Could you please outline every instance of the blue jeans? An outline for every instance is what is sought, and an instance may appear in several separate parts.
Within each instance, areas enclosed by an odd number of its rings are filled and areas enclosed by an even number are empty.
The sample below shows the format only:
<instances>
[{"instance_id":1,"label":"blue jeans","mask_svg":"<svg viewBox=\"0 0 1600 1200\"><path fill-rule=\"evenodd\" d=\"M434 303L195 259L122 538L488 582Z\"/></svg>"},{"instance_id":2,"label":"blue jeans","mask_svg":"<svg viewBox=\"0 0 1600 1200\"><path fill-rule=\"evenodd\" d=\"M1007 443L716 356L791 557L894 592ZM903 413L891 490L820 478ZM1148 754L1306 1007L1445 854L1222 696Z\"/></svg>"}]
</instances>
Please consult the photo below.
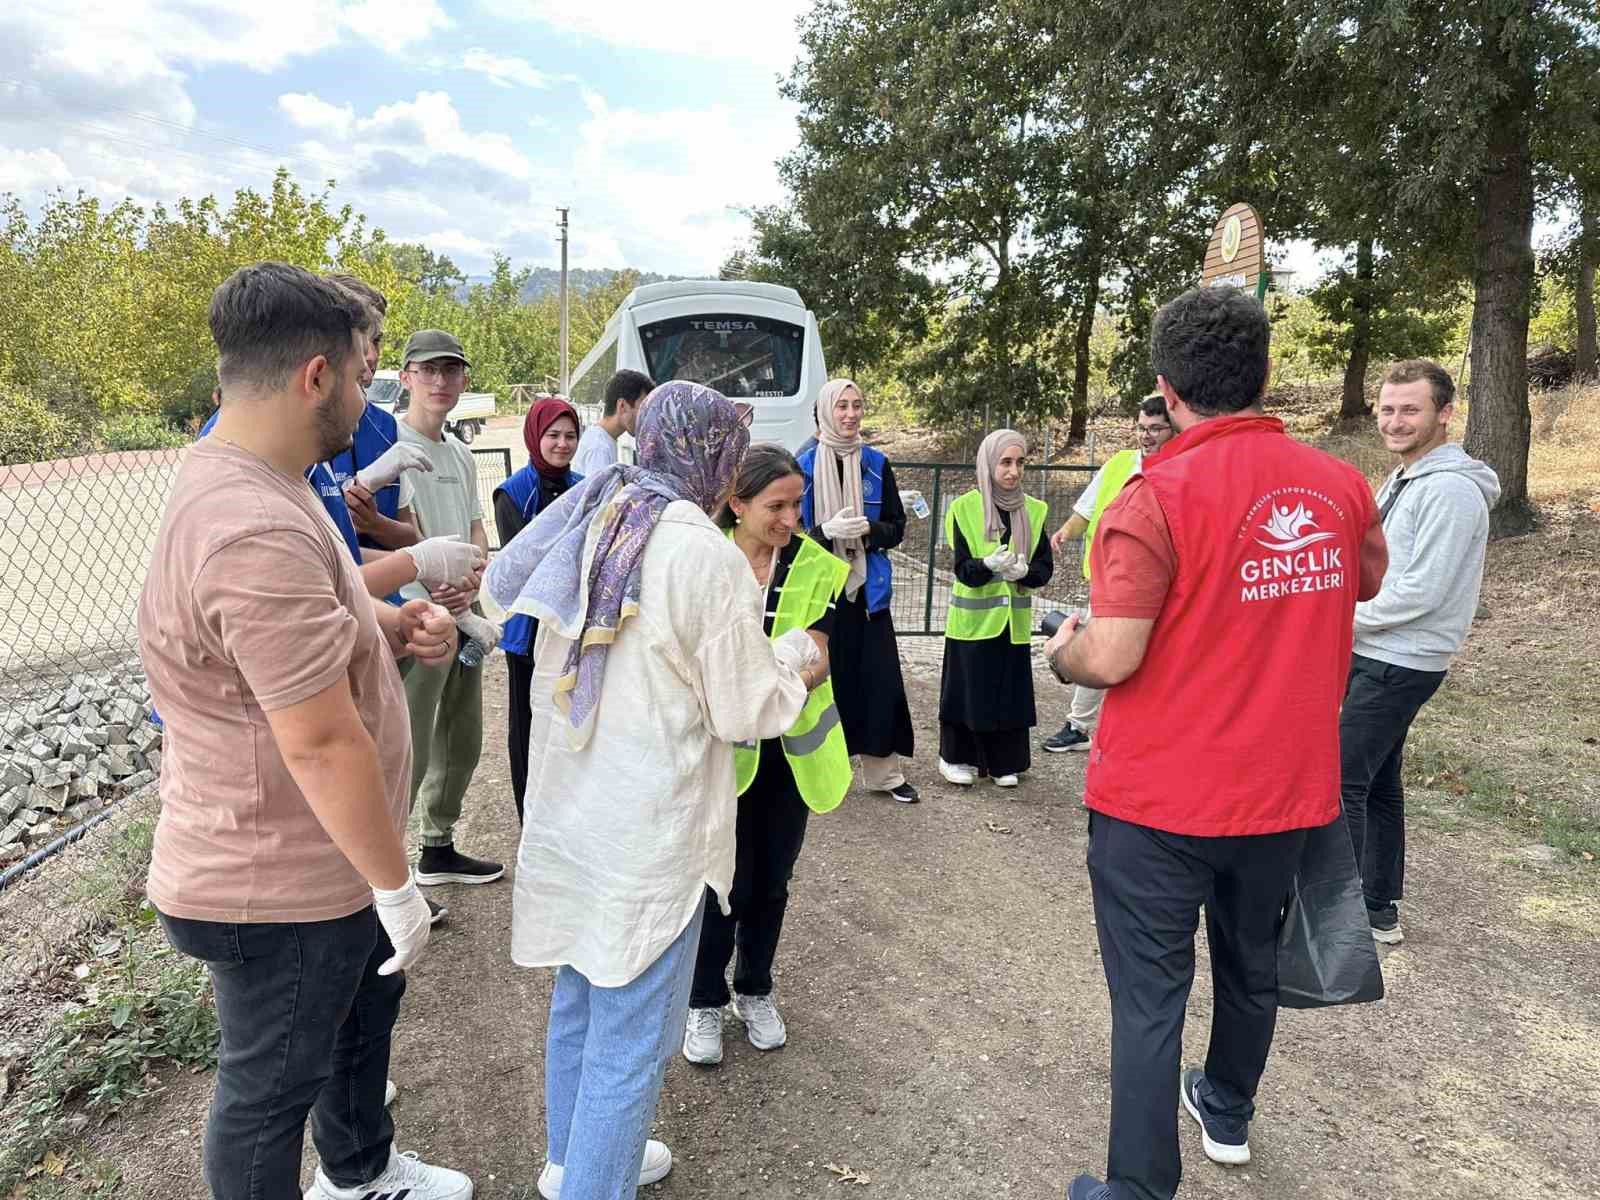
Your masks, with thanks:
<instances>
[{"instance_id":1,"label":"blue jeans","mask_svg":"<svg viewBox=\"0 0 1600 1200\"><path fill-rule=\"evenodd\" d=\"M622 987L597 987L569 965L559 968L551 1003L546 1054L546 1105L549 1161L564 1168L561 1200L633 1200L648 1133L654 1118L667 1062L681 1042L704 908L703 903L685 929L641 975Z\"/></svg>"},{"instance_id":2,"label":"blue jeans","mask_svg":"<svg viewBox=\"0 0 1600 1200\"><path fill-rule=\"evenodd\" d=\"M181 953L206 963L212 980L221 1033L219 1067L203 1144L205 1177L213 1200L281 1200L297 1196L307 1115L324 1172L337 1187L356 1187L381 1175L389 1161L394 1129L383 1102L393 1028L406 983L404 973L380 977L376 970L393 952L371 906L342 919L301 923L218 923L159 915L169 943Z\"/></svg>"}]
</instances>

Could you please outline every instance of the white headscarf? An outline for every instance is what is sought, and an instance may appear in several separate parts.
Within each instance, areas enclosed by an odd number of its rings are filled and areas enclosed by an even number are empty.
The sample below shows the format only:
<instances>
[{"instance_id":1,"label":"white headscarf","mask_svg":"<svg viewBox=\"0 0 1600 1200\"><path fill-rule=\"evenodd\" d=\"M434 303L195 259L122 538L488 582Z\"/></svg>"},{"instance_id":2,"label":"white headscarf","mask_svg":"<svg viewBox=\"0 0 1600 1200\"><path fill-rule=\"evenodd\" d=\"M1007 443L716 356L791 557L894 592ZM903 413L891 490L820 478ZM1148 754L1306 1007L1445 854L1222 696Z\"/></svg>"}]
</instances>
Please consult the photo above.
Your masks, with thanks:
<instances>
[{"instance_id":1,"label":"white headscarf","mask_svg":"<svg viewBox=\"0 0 1600 1200\"><path fill-rule=\"evenodd\" d=\"M859 427L852 438L840 433L835 423L834 404L846 389L862 390L850 379L832 379L821 388L817 402L818 446L813 465L813 503L815 523L820 526L848 507L857 517L865 517L861 462L861 441ZM833 551L849 565L850 570L845 587L846 596L853 600L866 580L866 547L861 537L834 540Z\"/></svg>"}]
</instances>

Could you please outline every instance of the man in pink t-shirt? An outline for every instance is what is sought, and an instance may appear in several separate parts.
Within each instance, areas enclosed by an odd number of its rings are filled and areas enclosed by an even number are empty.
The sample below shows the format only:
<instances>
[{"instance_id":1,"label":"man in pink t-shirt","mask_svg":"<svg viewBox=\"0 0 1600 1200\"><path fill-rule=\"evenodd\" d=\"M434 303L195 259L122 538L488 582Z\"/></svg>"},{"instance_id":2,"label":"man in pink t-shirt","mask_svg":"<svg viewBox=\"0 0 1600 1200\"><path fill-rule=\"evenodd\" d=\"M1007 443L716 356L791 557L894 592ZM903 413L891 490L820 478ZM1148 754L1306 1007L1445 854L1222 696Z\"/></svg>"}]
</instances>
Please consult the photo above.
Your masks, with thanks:
<instances>
[{"instance_id":1,"label":"man in pink t-shirt","mask_svg":"<svg viewBox=\"0 0 1600 1200\"><path fill-rule=\"evenodd\" d=\"M308 1200L351 1200L374 1192L424 1200L467 1200L473 1189L467 1176L396 1154L384 1100L392 1029L409 966L427 942L430 913L411 875L403 843L411 758L408 716L395 658L412 655L426 671L455 657L454 622L425 599L399 607L375 604L304 471L346 449L362 410L363 317L358 300L340 287L296 267L265 262L238 270L216 290L209 312L224 400L214 430L188 452L168 501L137 611L141 657L169 735L148 891L171 945L210 968L222 1037L217 1083L204 1140L205 1178L215 1200L297 1196L307 1115L321 1160Z\"/></svg>"}]
</instances>

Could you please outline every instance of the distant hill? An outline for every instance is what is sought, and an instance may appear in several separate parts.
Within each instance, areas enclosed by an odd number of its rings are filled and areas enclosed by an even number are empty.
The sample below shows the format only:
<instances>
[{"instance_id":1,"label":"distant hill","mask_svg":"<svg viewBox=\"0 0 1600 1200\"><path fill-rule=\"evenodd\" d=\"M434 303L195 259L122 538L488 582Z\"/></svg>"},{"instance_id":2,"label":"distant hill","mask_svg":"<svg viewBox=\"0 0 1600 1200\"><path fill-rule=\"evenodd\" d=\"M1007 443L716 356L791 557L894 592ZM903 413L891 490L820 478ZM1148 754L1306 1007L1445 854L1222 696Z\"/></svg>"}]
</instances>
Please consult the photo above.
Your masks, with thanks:
<instances>
[{"instance_id":1,"label":"distant hill","mask_svg":"<svg viewBox=\"0 0 1600 1200\"><path fill-rule=\"evenodd\" d=\"M523 301L531 301L557 294L559 290L560 272L557 268L535 267L521 295ZM622 271L613 269L587 269L575 268L569 270L569 285L577 296L609 284ZM638 276L641 285L688 277L640 271ZM467 277L466 283L457 292L464 298L467 287L476 284L485 284L491 281L491 275L473 275Z\"/></svg>"}]
</instances>

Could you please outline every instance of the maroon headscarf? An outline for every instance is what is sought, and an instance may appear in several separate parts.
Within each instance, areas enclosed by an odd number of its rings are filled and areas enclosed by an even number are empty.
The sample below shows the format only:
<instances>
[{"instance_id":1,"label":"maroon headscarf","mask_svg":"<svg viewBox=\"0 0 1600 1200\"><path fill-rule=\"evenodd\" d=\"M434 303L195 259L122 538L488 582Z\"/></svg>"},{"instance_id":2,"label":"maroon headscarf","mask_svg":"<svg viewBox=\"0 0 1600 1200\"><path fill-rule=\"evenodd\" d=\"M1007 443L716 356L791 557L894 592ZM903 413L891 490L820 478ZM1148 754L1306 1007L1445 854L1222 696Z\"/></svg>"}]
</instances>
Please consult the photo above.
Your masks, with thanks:
<instances>
[{"instance_id":1,"label":"maroon headscarf","mask_svg":"<svg viewBox=\"0 0 1600 1200\"><path fill-rule=\"evenodd\" d=\"M581 428L577 412L568 402L557 397L547 397L535 402L527 414L524 423L524 439L529 452L532 466L538 475L555 480L564 480L569 467L555 468L543 458L540 448L542 437L556 420L564 416L571 417L575 433Z\"/></svg>"}]
</instances>

